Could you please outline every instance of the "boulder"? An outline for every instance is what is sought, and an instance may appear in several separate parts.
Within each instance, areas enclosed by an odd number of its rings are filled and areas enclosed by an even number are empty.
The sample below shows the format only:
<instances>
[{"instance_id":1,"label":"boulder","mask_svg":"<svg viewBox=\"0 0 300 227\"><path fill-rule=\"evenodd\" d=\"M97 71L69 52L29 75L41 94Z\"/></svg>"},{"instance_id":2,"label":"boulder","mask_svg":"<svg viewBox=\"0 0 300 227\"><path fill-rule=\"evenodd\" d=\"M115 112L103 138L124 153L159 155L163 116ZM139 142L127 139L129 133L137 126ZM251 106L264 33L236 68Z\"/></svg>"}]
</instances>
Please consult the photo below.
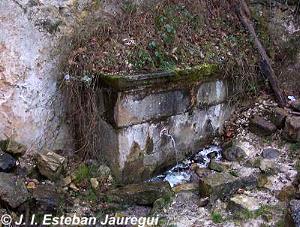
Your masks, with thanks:
<instances>
[{"instance_id":1,"label":"boulder","mask_svg":"<svg viewBox=\"0 0 300 227\"><path fill-rule=\"evenodd\" d=\"M46 151L42 153L37 155L37 165L40 173L44 176L51 180L54 180L58 179L64 168L66 163L66 159L64 157L59 155L52 151Z\"/></svg>"},{"instance_id":2,"label":"boulder","mask_svg":"<svg viewBox=\"0 0 300 227\"><path fill-rule=\"evenodd\" d=\"M0 172L9 172L15 168L16 166L16 159L9 154L8 154L4 152L0 149Z\"/></svg>"},{"instance_id":3,"label":"boulder","mask_svg":"<svg viewBox=\"0 0 300 227\"><path fill-rule=\"evenodd\" d=\"M197 183L184 183L186 184L182 184L175 186L172 190L176 193L177 193L185 191L195 191L197 190L198 192L199 188L199 184Z\"/></svg>"},{"instance_id":4,"label":"boulder","mask_svg":"<svg viewBox=\"0 0 300 227\"><path fill-rule=\"evenodd\" d=\"M287 118L283 132L283 137L287 140L293 142L300 142L300 116L292 116Z\"/></svg>"},{"instance_id":5,"label":"boulder","mask_svg":"<svg viewBox=\"0 0 300 227\"><path fill-rule=\"evenodd\" d=\"M201 198L210 197L210 201L211 203L219 199L224 199L232 195L240 188L246 187L251 188L255 187L257 184L258 173L255 169L249 168L244 168L239 170L240 175L238 177L234 176L227 172L217 173L215 172L201 178L199 188Z\"/></svg>"},{"instance_id":6,"label":"boulder","mask_svg":"<svg viewBox=\"0 0 300 227\"><path fill-rule=\"evenodd\" d=\"M288 112L282 108L275 108L272 112L270 118L270 119L274 125L276 125L277 128L282 129L284 127L286 119L288 115Z\"/></svg>"},{"instance_id":7,"label":"boulder","mask_svg":"<svg viewBox=\"0 0 300 227\"><path fill-rule=\"evenodd\" d=\"M279 157L280 153L280 151L276 149L272 148L266 148L268 149L264 149L262 153L262 157L266 159L275 159Z\"/></svg>"},{"instance_id":8,"label":"boulder","mask_svg":"<svg viewBox=\"0 0 300 227\"><path fill-rule=\"evenodd\" d=\"M296 193L296 189L291 185L287 186L284 186L278 194L277 197L280 201L285 202L289 201L290 200L294 197Z\"/></svg>"},{"instance_id":9,"label":"boulder","mask_svg":"<svg viewBox=\"0 0 300 227\"><path fill-rule=\"evenodd\" d=\"M27 149L27 147L26 146L11 139L7 139L7 140L0 141L1 147L5 152L17 157L20 156L24 155Z\"/></svg>"},{"instance_id":10,"label":"boulder","mask_svg":"<svg viewBox=\"0 0 300 227\"><path fill-rule=\"evenodd\" d=\"M16 176L12 174L8 173L0 173L0 200L7 204L12 208L16 208L25 202L29 199L29 194L23 181Z\"/></svg>"},{"instance_id":11,"label":"boulder","mask_svg":"<svg viewBox=\"0 0 300 227\"><path fill-rule=\"evenodd\" d=\"M196 173L197 176L201 178L202 177L210 174L211 172L209 169L205 168L201 168L197 166L192 166L192 170Z\"/></svg>"},{"instance_id":12,"label":"boulder","mask_svg":"<svg viewBox=\"0 0 300 227\"><path fill-rule=\"evenodd\" d=\"M232 211L233 212L248 211L252 212L257 210L260 208L259 201L256 199L252 197L250 197L246 195L240 194L242 195L236 195L231 198L230 199L228 203L228 209Z\"/></svg>"},{"instance_id":13,"label":"boulder","mask_svg":"<svg viewBox=\"0 0 300 227\"><path fill-rule=\"evenodd\" d=\"M206 156L210 159L215 159L217 156L218 155L216 151L214 151L210 153Z\"/></svg>"},{"instance_id":14,"label":"boulder","mask_svg":"<svg viewBox=\"0 0 300 227\"><path fill-rule=\"evenodd\" d=\"M231 161L239 161L243 159L247 156L244 150L241 148L237 146L232 146L228 148L223 151L223 156L226 160Z\"/></svg>"},{"instance_id":15,"label":"boulder","mask_svg":"<svg viewBox=\"0 0 300 227\"><path fill-rule=\"evenodd\" d=\"M111 171L109 167L105 165L102 164L102 165L97 166L95 171L91 173L94 178L97 178L102 181L106 179L111 175Z\"/></svg>"},{"instance_id":16,"label":"boulder","mask_svg":"<svg viewBox=\"0 0 300 227\"><path fill-rule=\"evenodd\" d=\"M254 116L256 117L251 118L249 126L250 131L260 136L269 136L273 134L277 129L275 125L271 122L266 120L263 118L259 116Z\"/></svg>"},{"instance_id":17,"label":"boulder","mask_svg":"<svg viewBox=\"0 0 300 227\"><path fill-rule=\"evenodd\" d=\"M208 166L209 169L212 170L213 170L217 172L223 172L224 170L223 166L217 162L213 160L211 160Z\"/></svg>"},{"instance_id":18,"label":"boulder","mask_svg":"<svg viewBox=\"0 0 300 227\"><path fill-rule=\"evenodd\" d=\"M267 175L263 174L261 174L258 178L257 184L259 184L257 186L261 188L265 186L268 182L268 178Z\"/></svg>"},{"instance_id":19,"label":"boulder","mask_svg":"<svg viewBox=\"0 0 300 227\"><path fill-rule=\"evenodd\" d=\"M59 206L61 202L62 201L66 202L63 195L62 194L57 192L56 188L52 185L48 184L43 185L41 184L36 187L36 188L31 190L32 192L32 197L36 207L37 207L37 210L44 212L52 212L56 210L60 207Z\"/></svg>"},{"instance_id":20,"label":"boulder","mask_svg":"<svg viewBox=\"0 0 300 227\"><path fill-rule=\"evenodd\" d=\"M300 112L300 100L296 100L292 102L290 103L292 104L290 104L292 108L293 109L298 112Z\"/></svg>"},{"instance_id":21,"label":"boulder","mask_svg":"<svg viewBox=\"0 0 300 227\"><path fill-rule=\"evenodd\" d=\"M114 202L124 204L150 205L153 205L154 202L160 198L169 199L173 196L173 192L168 182L144 182L146 183L134 184L126 185L126 186L108 191L105 195L106 199L110 201L110 202Z\"/></svg>"},{"instance_id":22,"label":"boulder","mask_svg":"<svg viewBox=\"0 0 300 227\"><path fill-rule=\"evenodd\" d=\"M289 204L289 212L292 220L292 224L293 223L295 227L300 227L300 200L291 200Z\"/></svg>"},{"instance_id":23,"label":"boulder","mask_svg":"<svg viewBox=\"0 0 300 227\"><path fill-rule=\"evenodd\" d=\"M260 172L270 175L274 175L276 170L275 166L275 162L273 160L265 159L261 159L260 161L259 159L259 164L258 168L262 171Z\"/></svg>"}]
</instances>

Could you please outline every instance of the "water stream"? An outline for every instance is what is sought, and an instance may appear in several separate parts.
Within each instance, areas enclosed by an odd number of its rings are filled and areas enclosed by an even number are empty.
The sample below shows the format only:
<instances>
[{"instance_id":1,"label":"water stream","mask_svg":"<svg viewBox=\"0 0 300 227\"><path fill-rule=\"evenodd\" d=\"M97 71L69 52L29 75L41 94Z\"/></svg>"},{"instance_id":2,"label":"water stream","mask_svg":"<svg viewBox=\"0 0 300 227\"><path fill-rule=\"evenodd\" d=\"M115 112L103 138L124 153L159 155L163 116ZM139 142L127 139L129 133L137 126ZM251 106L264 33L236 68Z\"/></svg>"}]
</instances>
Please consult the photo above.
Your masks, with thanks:
<instances>
[{"instance_id":1,"label":"water stream","mask_svg":"<svg viewBox=\"0 0 300 227\"><path fill-rule=\"evenodd\" d=\"M176 165L164 173L151 179L150 181L165 181L169 182L172 187L183 183L187 183L191 181L192 173L191 167L193 163L197 165L201 168L207 168L211 158L211 155L213 155L215 160L220 160L222 156L221 155L221 149L220 147L215 145L211 145L201 150L197 153L191 157L186 159L178 164L178 160Z\"/></svg>"}]
</instances>

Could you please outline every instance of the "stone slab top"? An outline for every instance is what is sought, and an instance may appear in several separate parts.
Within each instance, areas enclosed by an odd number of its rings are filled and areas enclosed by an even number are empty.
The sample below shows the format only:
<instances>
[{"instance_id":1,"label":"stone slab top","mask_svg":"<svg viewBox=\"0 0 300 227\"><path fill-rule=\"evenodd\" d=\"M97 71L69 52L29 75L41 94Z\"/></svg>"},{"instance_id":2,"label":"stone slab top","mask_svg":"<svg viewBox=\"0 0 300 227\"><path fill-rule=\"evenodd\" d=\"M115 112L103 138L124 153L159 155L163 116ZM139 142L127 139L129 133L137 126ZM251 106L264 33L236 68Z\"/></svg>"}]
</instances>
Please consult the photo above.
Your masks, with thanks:
<instances>
[{"instance_id":1,"label":"stone slab top","mask_svg":"<svg viewBox=\"0 0 300 227\"><path fill-rule=\"evenodd\" d=\"M189 67L184 69L176 69L168 71L138 74L129 75L123 74L114 75L106 74L97 74L100 84L103 83L107 86L111 87L117 90L128 90L143 87L149 87L162 85L168 83L186 83L198 81L207 81L211 80L215 78L219 75L219 66L215 64L204 64L193 67Z\"/></svg>"}]
</instances>

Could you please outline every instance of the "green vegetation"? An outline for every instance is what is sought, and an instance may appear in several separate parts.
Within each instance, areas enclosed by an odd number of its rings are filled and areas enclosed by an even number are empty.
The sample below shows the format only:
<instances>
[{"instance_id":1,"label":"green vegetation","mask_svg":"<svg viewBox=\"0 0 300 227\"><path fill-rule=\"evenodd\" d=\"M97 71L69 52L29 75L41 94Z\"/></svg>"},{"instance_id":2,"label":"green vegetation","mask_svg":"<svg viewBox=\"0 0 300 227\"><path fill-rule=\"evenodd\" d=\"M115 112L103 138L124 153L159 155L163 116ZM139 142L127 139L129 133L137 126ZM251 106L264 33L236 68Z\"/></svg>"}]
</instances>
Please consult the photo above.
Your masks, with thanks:
<instances>
[{"instance_id":1,"label":"green vegetation","mask_svg":"<svg viewBox=\"0 0 300 227\"><path fill-rule=\"evenodd\" d=\"M223 222L223 218L221 214L217 212L213 212L211 215L212 221L215 223L219 223Z\"/></svg>"},{"instance_id":2,"label":"green vegetation","mask_svg":"<svg viewBox=\"0 0 300 227\"><path fill-rule=\"evenodd\" d=\"M129 0L124 0L126 1L123 1L121 8L124 12L125 14L129 14L130 15L136 12L137 10L137 6L134 2Z\"/></svg>"},{"instance_id":3,"label":"green vegetation","mask_svg":"<svg viewBox=\"0 0 300 227\"><path fill-rule=\"evenodd\" d=\"M272 212L274 209L274 207L273 206L269 206L265 205L266 206L263 206L257 210L255 211L250 211L245 209L238 211L234 214L234 218L240 220L244 220L255 219L262 216L269 218L272 216Z\"/></svg>"},{"instance_id":4,"label":"green vegetation","mask_svg":"<svg viewBox=\"0 0 300 227\"><path fill-rule=\"evenodd\" d=\"M279 221L275 223L275 227L285 227L286 225L285 226L285 221L286 220L283 219L279 220Z\"/></svg>"},{"instance_id":5,"label":"green vegetation","mask_svg":"<svg viewBox=\"0 0 300 227\"><path fill-rule=\"evenodd\" d=\"M89 167L85 164L81 164L75 172L75 181L76 183L80 183L85 180L89 178L90 172Z\"/></svg>"},{"instance_id":6,"label":"green vegetation","mask_svg":"<svg viewBox=\"0 0 300 227\"><path fill-rule=\"evenodd\" d=\"M290 150L294 152L299 151L300 149L300 143L298 142L299 143L294 143L290 144Z\"/></svg>"},{"instance_id":7,"label":"green vegetation","mask_svg":"<svg viewBox=\"0 0 300 227\"><path fill-rule=\"evenodd\" d=\"M292 158L298 158L300 155L300 144L299 142L297 143L291 143L289 146L289 156Z\"/></svg>"}]
</instances>

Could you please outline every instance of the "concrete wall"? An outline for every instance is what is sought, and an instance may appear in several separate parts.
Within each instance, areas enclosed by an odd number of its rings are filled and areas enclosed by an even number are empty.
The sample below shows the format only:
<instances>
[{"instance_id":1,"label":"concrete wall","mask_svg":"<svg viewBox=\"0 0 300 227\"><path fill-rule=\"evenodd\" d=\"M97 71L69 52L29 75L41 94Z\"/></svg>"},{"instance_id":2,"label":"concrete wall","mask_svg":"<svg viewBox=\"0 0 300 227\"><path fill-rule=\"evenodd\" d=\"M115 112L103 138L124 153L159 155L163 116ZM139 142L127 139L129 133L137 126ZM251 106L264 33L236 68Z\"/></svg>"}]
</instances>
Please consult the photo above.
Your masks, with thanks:
<instances>
[{"instance_id":1,"label":"concrete wall","mask_svg":"<svg viewBox=\"0 0 300 227\"><path fill-rule=\"evenodd\" d=\"M144 180L183 159L187 156L196 152L205 145L211 142L214 136L218 135L225 121L230 115L232 108L227 101L229 96L233 91L232 86L226 81L219 79L221 76L213 77L213 75L202 78L196 81L191 81L187 78L185 84L183 81L165 82L159 82L162 78L157 81L156 75L149 74L147 78L147 86L134 86L135 82L146 75L138 75L130 81L133 85L130 87L114 87L108 84L99 95L107 100L111 99L108 105L100 107L99 114L103 113L102 119L99 123L99 147L101 150L99 154L105 156L115 175L122 182L129 183ZM111 116L104 115L108 112ZM176 151L174 148L174 141L176 146Z\"/></svg>"}]
</instances>

